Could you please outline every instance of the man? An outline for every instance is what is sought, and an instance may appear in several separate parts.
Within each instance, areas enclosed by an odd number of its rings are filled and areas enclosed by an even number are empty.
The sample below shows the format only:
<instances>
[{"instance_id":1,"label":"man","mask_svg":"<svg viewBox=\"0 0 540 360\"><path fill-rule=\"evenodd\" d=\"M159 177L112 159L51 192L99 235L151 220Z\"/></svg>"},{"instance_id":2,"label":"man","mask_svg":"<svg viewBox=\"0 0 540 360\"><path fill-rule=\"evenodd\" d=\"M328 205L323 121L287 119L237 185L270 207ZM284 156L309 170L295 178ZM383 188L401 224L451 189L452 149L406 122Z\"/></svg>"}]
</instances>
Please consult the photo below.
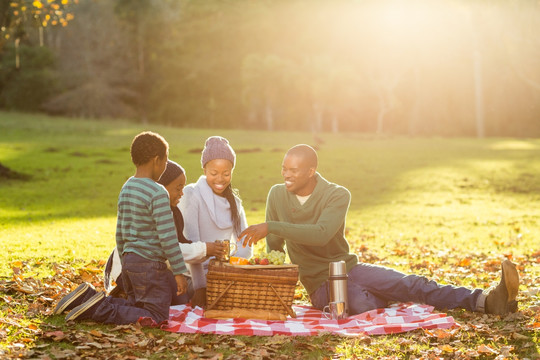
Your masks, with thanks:
<instances>
[{"instance_id":1,"label":"man","mask_svg":"<svg viewBox=\"0 0 540 360\"><path fill-rule=\"evenodd\" d=\"M395 270L381 266L359 263L356 255L349 253L349 245L345 237L345 221L350 201L350 193L346 188L329 182L317 172L318 159L315 150L310 146L302 144L290 148L284 158L282 165L283 184L274 185L268 194L265 223L250 226L241 233L239 238L244 237L244 246L252 245L266 236L267 251L276 250L284 251L285 244L291 261L299 266L299 277L310 297L312 304L320 310L329 303L328 284L328 263L345 260L348 274L349 315L357 314L377 308L386 307L389 302L415 302L428 304L440 309L463 308L469 310L501 315L517 311L517 296L519 284L519 276L514 264L507 260L502 262L502 278L500 284L492 290L471 289L449 285L441 285L422 276L404 274Z\"/></svg>"}]
</instances>

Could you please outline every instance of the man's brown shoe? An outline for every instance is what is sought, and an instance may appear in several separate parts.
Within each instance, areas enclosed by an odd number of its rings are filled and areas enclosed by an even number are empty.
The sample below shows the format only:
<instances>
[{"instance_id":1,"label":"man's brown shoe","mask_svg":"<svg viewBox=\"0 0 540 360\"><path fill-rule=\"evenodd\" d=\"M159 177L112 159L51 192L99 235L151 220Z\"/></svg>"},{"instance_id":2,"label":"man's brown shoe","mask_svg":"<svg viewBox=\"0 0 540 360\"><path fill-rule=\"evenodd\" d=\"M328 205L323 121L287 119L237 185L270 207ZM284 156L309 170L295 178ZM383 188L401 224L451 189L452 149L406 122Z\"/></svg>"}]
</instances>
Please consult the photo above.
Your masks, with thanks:
<instances>
[{"instance_id":1,"label":"man's brown shoe","mask_svg":"<svg viewBox=\"0 0 540 360\"><path fill-rule=\"evenodd\" d=\"M500 315L505 315L511 312L517 312L517 303L516 298L518 293L519 283L519 274L514 264L508 260L504 260L501 265L502 269L502 275L501 280L498 286L489 292L486 298L485 309L486 313Z\"/></svg>"}]
</instances>

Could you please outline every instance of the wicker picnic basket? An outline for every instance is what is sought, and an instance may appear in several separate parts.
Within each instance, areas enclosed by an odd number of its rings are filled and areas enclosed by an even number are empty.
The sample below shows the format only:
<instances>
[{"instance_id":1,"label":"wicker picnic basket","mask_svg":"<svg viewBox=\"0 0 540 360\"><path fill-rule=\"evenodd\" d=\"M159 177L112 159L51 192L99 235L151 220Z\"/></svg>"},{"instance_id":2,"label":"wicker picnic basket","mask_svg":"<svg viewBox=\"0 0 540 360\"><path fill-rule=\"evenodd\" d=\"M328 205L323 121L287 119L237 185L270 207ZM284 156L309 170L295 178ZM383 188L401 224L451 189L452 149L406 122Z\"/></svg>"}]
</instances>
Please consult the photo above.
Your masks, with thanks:
<instances>
[{"instance_id":1,"label":"wicker picnic basket","mask_svg":"<svg viewBox=\"0 0 540 360\"><path fill-rule=\"evenodd\" d=\"M298 265L268 266L247 265L243 266L231 265L227 263L210 260L207 276L207 310L222 310L243 309L271 311L296 317L292 307L295 288L298 281Z\"/></svg>"}]
</instances>

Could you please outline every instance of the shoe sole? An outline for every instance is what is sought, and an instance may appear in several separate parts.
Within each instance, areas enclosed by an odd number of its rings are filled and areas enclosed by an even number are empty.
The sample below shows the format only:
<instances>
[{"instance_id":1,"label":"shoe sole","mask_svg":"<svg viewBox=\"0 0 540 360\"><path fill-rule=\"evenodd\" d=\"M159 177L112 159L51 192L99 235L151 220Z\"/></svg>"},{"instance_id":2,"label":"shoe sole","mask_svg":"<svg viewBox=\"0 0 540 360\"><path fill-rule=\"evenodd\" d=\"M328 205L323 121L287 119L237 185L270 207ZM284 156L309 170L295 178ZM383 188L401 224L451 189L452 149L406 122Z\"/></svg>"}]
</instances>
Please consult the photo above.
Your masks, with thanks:
<instances>
[{"instance_id":1,"label":"shoe sole","mask_svg":"<svg viewBox=\"0 0 540 360\"><path fill-rule=\"evenodd\" d=\"M81 295L87 290L88 290L90 286L86 283L82 283L84 284L79 285L76 289L71 292L62 299L60 301L55 308L52 314L56 315L60 314Z\"/></svg>"},{"instance_id":2,"label":"shoe sole","mask_svg":"<svg viewBox=\"0 0 540 360\"><path fill-rule=\"evenodd\" d=\"M508 294L507 302L509 303L515 300L518 294L519 284L519 275L517 270L514 264L510 260L505 260L502 264L502 274Z\"/></svg>"},{"instance_id":3,"label":"shoe sole","mask_svg":"<svg viewBox=\"0 0 540 360\"><path fill-rule=\"evenodd\" d=\"M99 292L93 296L88 300L84 303L76 307L66 316L65 321L70 321L75 320L82 314L93 306L100 301L106 296L103 292Z\"/></svg>"}]
</instances>

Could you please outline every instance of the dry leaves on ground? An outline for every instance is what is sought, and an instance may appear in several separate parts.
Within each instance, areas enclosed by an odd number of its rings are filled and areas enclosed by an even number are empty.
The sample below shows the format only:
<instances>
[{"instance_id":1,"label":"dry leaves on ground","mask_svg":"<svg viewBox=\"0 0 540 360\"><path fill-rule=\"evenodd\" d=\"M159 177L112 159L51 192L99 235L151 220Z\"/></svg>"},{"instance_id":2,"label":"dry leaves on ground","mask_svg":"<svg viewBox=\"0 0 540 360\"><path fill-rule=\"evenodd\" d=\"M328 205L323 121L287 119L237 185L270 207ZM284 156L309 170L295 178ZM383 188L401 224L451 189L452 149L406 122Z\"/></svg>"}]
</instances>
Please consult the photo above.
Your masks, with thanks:
<instances>
[{"instance_id":1,"label":"dry leaves on ground","mask_svg":"<svg viewBox=\"0 0 540 360\"><path fill-rule=\"evenodd\" d=\"M70 265L53 263L46 266L53 275L37 278L36 271L44 266L40 261L12 263L12 278L0 280L0 357L48 359L120 359L164 358L211 359L276 359L303 358L307 355L318 358L396 358L396 355L420 359L452 358L457 359L498 359L539 358L540 309L538 280L529 269L538 265L539 251L517 260L521 274L520 311L503 318L459 310L447 311L459 321L460 326L452 329L434 329L387 336L348 338L326 335L311 338L278 336L268 337L241 337L220 335L174 334L150 328L144 328L139 324L116 326L91 323L65 324L62 316L50 316L56 302L84 281L90 282L98 289L102 288L103 261L94 261L77 268ZM451 252L437 253L439 265L424 255L436 253L424 247L417 252L409 252L401 258L410 265L411 272L423 272L433 278L456 279L474 276L478 283L488 285L498 281L500 261L483 254L453 257ZM380 262L377 255L363 246L360 253L364 261ZM305 297L302 290L297 289L297 299ZM440 269L439 264L450 264L451 268Z\"/></svg>"}]
</instances>

